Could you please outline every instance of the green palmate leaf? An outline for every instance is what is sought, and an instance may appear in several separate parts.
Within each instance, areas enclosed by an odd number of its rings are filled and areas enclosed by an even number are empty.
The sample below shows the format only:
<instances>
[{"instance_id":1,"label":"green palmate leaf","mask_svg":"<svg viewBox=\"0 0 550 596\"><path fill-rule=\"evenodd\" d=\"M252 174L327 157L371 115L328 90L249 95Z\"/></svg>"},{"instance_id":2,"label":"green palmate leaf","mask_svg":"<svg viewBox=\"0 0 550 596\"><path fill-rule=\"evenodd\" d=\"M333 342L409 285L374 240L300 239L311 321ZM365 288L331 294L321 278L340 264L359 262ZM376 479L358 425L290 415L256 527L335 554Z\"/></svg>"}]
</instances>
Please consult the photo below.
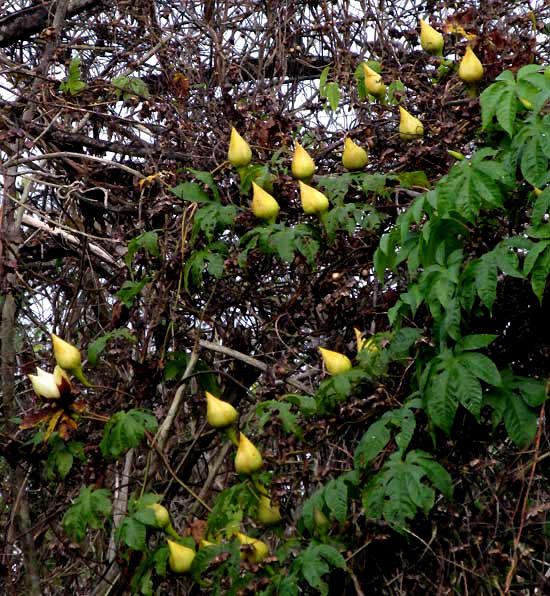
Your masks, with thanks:
<instances>
[{"instance_id":1,"label":"green palmate leaf","mask_svg":"<svg viewBox=\"0 0 550 596\"><path fill-rule=\"evenodd\" d=\"M222 205L217 202L211 202L197 210L194 217L191 238L193 243L202 232L208 242L212 242L217 231L221 233L229 229L233 226L238 210L235 205Z\"/></svg>"},{"instance_id":2,"label":"green palmate leaf","mask_svg":"<svg viewBox=\"0 0 550 596\"><path fill-rule=\"evenodd\" d=\"M404 462L398 454L392 454L381 471L367 485L363 494L363 504L367 518L377 518L382 517L399 531L407 526L409 521L415 517L419 508L427 514L433 506L435 496L434 489L420 481L426 475L426 471L415 462L411 451Z\"/></svg>"},{"instance_id":3,"label":"green palmate leaf","mask_svg":"<svg viewBox=\"0 0 550 596\"><path fill-rule=\"evenodd\" d=\"M317 182L318 186L322 191L332 202L337 204L342 203L346 195L353 180L353 174L345 173L335 176L320 176Z\"/></svg>"},{"instance_id":4,"label":"green palmate leaf","mask_svg":"<svg viewBox=\"0 0 550 596\"><path fill-rule=\"evenodd\" d=\"M142 280L136 281L127 280L123 283L121 287L116 293L116 295L125 306L129 308L133 305L134 301L139 295L142 290L145 286L150 280L149 276L145 276Z\"/></svg>"},{"instance_id":5,"label":"green palmate leaf","mask_svg":"<svg viewBox=\"0 0 550 596\"><path fill-rule=\"evenodd\" d=\"M207 171L202 171L191 168L187 168L187 171L192 174L195 178L207 186L212 192L216 201L219 201L220 198L218 189L213 177L211 173Z\"/></svg>"},{"instance_id":6,"label":"green palmate leaf","mask_svg":"<svg viewBox=\"0 0 550 596\"><path fill-rule=\"evenodd\" d=\"M135 96L147 99L150 95L146 82L139 78L133 76L124 75L113 78L112 83L113 87L117 90L118 96L122 95L124 100L130 99Z\"/></svg>"},{"instance_id":7,"label":"green palmate leaf","mask_svg":"<svg viewBox=\"0 0 550 596\"><path fill-rule=\"evenodd\" d=\"M100 448L103 455L106 459L115 459L119 457L129 449L137 446L145 436L145 431L154 432L157 428L158 424L156 418L151 414L142 410L133 409L127 412L120 411L114 414L105 425L103 438L100 444Z\"/></svg>"},{"instance_id":8,"label":"green palmate leaf","mask_svg":"<svg viewBox=\"0 0 550 596\"><path fill-rule=\"evenodd\" d=\"M331 567L346 569L346 562L342 555L332 546L325 544L320 544L312 541L308 546L298 557L302 572L304 578L310 586L323 596L328 595L328 586L321 577L330 572Z\"/></svg>"},{"instance_id":9,"label":"green palmate leaf","mask_svg":"<svg viewBox=\"0 0 550 596\"><path fill-rule=\"evenodd\" d=\"M392 426L399 428L399 432L395 435L395 441L398 448L401 453L404 453L408 447L413 436L416 426L416 419L414 413L410 408L414 406L410 405L411 407L404 406L390 413L389 418Z\"/></svg>"},{"instance_id":10,"label":"green palmate leaf","mask_svg":"<svg viewBox=\"0 0 550 596\"><path fill-rule=\"evenodd\" d=\"M129 547L134 550L141 551L145 551L147 547L146 543L147 527L142 523L136 519L127 517L125 517L120 525L117 529L117 538L123 542Z\"/></svg>"},{"instance_id":11,"label":"green palmate leaf","mask_svg":"<svg viewBox=\"0 0 550 596\"><path fill-rule=\"evenodd\" d=\"M250 488L249 483L244 482L233 485L231 488L223 490L217 497L211 512L208 518L208 526L209 534L216 535L223 531L228 537L236 531L240 531L240 524L244 516L244 512L252 508L257 506L258 497Z\"/></svg>"},{"instance_id":12,"label":"green palmate leaf","mask_svg":"<svg viewBox=\"0 0 550 596\"><path fill-rule=\"evenodd\" d=\"M203 190L202 186L196 183L188 182L184 182L170 189L170 191L179 198L183 200L199 203L209 203L213 201L208 194Z\"/></svg>"},{"instance_id":13,"label":"green palmate leaf","mask_svg":"<svg viewBox=\"0 0 550 596\"><path fill-rule=\"evenodd\" d=\"M54 478L56 474L62 479L66 477L72 467L75 457L81 461L86 461L83 443L72 441L66 442L60 437L58 433L53 433L50 437L48 443L50 447L50 451L45 466L46 477L50 480Z\"/></svg>"},{"instance_id":14,"label":"green palmate leaf","mask_svg":"<svg viewBox=\"0 0 550 596\"><path fill-rule=\"evenodd\" d=\"M260 432L262 431L266 423L272 419L276 412L277 417L281 420L282 425L285 432L299 437L303 437L303 430L297 423L297 415L291 411L292 405L291 403L273 400L262 402L256 406L256 412L259 417L258 426Z\"/></svg>"},{"instance_id":15,"label":"green palmate leaf","mask_svg":"<svg viewBox=\"0 0 550 596\"><path fill-rule=\"evenodd\" d=\"M67 93L74 95L86 88L86 83L81 80L80 62L81 60L79 56L77 56L71 60L68 68L68 72L66 80L60 84L60 89L63 93Z\"/></svg>"},{"instance_id":16,"label":"green palmate leaf","mask_svg":"<svg viewBox=\"0 0 550 596\"><path fill-rule=\"evenodd\" d=\"M80 494L71 506L66 512L63 518L63 526L67 534L80 543L85 537L88 528L97 529L103 528L104 520L111 513L110 491L103 489L93 490L89 487L82 486L80 490Z\"/></svg>"},{"instance_id":17,"label":"green palmate leaf","mask_svg":"<svg viewBox=\"0 0 550 596\"><path fill-rule=\"evenodd\" d=\"M227 253L227 248L223 243L217 242L207 246L205 249L194 252L187 261L184 268L184 287L188 292L193 287L200 286L203 280L204 273L206 272L218 279L222 277L224 269L225 257Z\"/></svg>"},{"instance_id":18,"label":"green palmate leaf","mask_svg":"<svg viewBox=\"0 0 550 596\"><path fill-rule=\"evenodd\" d=\"M147 255L159 257L160 253L158 245L158 234L154 231L148 231L132 239L128 244L128 249L126 255L124 256L124 260L128 268L131 270L131 266L134 256L139 250L143 249Z\"/></svg>"},{"instance_id":19,"label":"green palmate leaf","mask_svg":"<svg viewBox=\"0 0 550 596\"><path fill-rule=\"evenodd\" d=\"M115 329L102 335L89 344L87 351L88 364L92 366L96 366L100 356L105 350L108 344L112 341L122 338L132 343L135 343L135 336L127 329L121 328L119 329Z\"/></svg>"},{"instance_id":20,"label":"green palmate leaf","mask_svg":"<svg viewBox=\"0 0 550 596\"><path fill-rule=\"evenodd\" d=\"M520 448L524 447L533 441L537 430L537 413L530 408L516 392L507 388L494 389L486 396L485 403L493 407L493 427L497 426L500 421L503 420L507 431L512 441Z\"/></svg>"},{"instance_id":21,"label":"green palmate leaf","mask_svg":"<svg viewBox=\"0 0 550 596\"><path fill-rule=\"evenodd\" d=\"M407 457L407 461L417 465L423 469L432 484L448 499L452 499L453 491L452 479L450 475L443 466L434 460L432 455L421 450L414 450L409 453Z\"/></svg>"}]
</instances>

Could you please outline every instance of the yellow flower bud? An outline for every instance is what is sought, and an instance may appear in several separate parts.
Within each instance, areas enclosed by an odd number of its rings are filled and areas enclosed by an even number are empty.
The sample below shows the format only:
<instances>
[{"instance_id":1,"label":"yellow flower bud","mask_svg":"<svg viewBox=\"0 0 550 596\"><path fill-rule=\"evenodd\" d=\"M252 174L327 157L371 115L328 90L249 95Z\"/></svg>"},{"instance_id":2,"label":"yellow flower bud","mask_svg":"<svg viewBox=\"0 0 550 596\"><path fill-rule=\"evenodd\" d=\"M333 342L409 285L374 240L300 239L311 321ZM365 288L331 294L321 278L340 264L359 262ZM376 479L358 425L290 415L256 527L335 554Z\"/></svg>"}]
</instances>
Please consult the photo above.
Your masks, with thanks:
<instances>
[{"instance_id":1,"label":"yellow flower bud","mask_svg":"<svg viewBox=\"0 0 550 596\"><path fill-rule=\"evenodd\" d=\"M365 63L362 64L366 91L372 95L380 99L385 95L386 91L386 86L383 82L380 74L371 68Z\"/></svg>"},{"instance_id":2,"label":"yellow flower bud","mask_svg":"<svg viewBox=\"0 0 550 596\"><path fill-rule=\"evenodd\" d=\"M404 108L400 106L399 108L400 112L400 120L399 131L401 139L407 141L422 137L424 132L423 125L419 119L413 116Z\"/></svg>"},{"instance_id":3,"label":"yellow flower bud","mask_svg":"<svg viewBox=\"0 0 550 596\"><path fill-rule=\"evenodd\" d=\"M257 539L248 536L238 531L236 535L241 545L248 545L253 548L244 549L241 553L241 557L252 563L259 563L265 559L269 552L269 547L263 542Z\"/></svg>"},{"instance_id":4,"label":"yellow flower bud","mask_svg":"<svg viewBox=\"0 0 550 596\"><path fill-rule=\"evenodd\" d=\"M459 66L458 75L461 80L468 84L473 84L478 82L483 76L483 67L480 61L475 54L470 46L468 46Z\"/></svg>"},{"instance_id":5,"label":"yellow flower bud","mask_svg":"<svg viewBox=\"0 0 550 596\"><path fill-rule=\"evenodd\" d=\"M217 546L216 544L203 538L199 540L199 548L202 549L211 546Z\"/></svg>"},{"instance_id":6,"label":"yellow flower bud","mask_svg":"<svg viewBox=\"0 0 550 596\"><path fill-rule=\"evenodd\" d=\"M329 374L334 375L350 370L352 367L352 363L348 357L341 353L320 347L319 349L326 369Z\"/></svg>"},{"instance_id":7,"label":"yellow flower bud","mask_svg":"<svg viewBox=\"0 0 550 596\"><path fill-rule=\"evenodd\" d=\"M257 514L258 521L265 525L269 525L277 523L281 520L281 516L279 506L273 506L268 496L261 495L259 499Z\"/></svg>"},{"instance_id":8,"label":"yellow flower bud","mask_svg":"<svg viewBox=\"0 0 550 596\"><path fill-rule=\"evenodd\" d=\"M431 54L441 56L443 51L444 41L443 35L422 19L421 18L420 23L421 28L420 39L421 46L423 50Z\"/></svg>"},{"instance_id":9,"label":"yellow flower bud","mask_svg":"<svg viewBox=\"0 0 550 596\"><path fill-rule=\"evenodd\" d=\"M296 141L295 149L291 165L291 170L294 177L300 179L310 179L316 168L314 161L306 150Z\"/></svg>"},{"instance_id":10,"label":"yellow flower bud","mask_svg":"<svg viewBox=\"0 0 550 596\"><path fill-rule=\"evenodd\" d=\"M169 566L172 571L176 573L186 573L190 568L195 556L195 551L188 547L179 544L171 540L167 540L169 551Z\"/></svg>"},{"instance_id":11,"label":"yellow flower bud","mask_svg":"<svg viewBox=\"0 0 550 596\"><path fill-rule=\"evenodd\" d=\"M223 428L231 425L235 423L238 417L238 412L232 405L214 396L208 392L205 392L207 404L207 419L210 425L216 428Z\"/></svg>"},{"instance_id":12,"label":"yellow flower bud","mask_svg":"<svg viewBox=\"0 0 550 596\"><path fill-rule=\"evenodd\" d=\"M328 210L329 204L327 197L319 191L299 180L300 195L303 211L307 214L321 214Z\"/></svg>"},{"instance_id":13,"label":"yellow flower bud","mask_svg":"<svg viewBox=\"0 0 550 596\"><path fill-rule=\"evenodd\" d=\"M252 158L252 152L250 147L247 142L243 139L234 127L232 127L231 132L228 154L228 161L235 167L242 167L249 164Z\"/></svg>"},{"instance_id":14,"label":"yellow flower bud","mask_svg":"<svg viewBox=\"0 0 550 596\"><path fill-rule=\"evenodd\" d=\"M63 369L71 371L75 369L79 369L81 366L81 355L79 349L52 333L51 335L54 354L57 364Z\"/></svg>"},{"instance_id":15,"label":"yellow flower bud","mask_svg":"<svg viewBox=\"0 0 550 596\"><path fill-rule=\"evenodd\" d=\"M238 474L245 474L249 475L260 469L263 463L262 456L260 452L246 436L241 431L239 438L239 442L235 460L235 469Z\"/></svg>"},{"instance_id":16,"label":"yellow flower bud","mask_svg":"<svg viewBox=\"0 0 550 596\"><path fill-rule=\"evenodd\" d=\"M170 523L170 518L168 510L162 505L157 503L154 503L147 506L149 508L153 509L155 514L155 519L158 527L163 528L167 527Z\"/></svg>"},{"instance_id":17,"label":"yellow flower bud","mask_svg":"<svg viewBox=\"0 0 550 596\"><path fill-rule=\"evenodd\" d=\"M368 156L366 151L355 143L351 138L347 137L345 140L344 150L342 156L342 161L343 165L346 169L351 171L363 169L368 162Z\"/></svg>"},{"instance_id":18,"label":"yellow flower bud","mask_svg":"<svg viewBox=\"0 0 550 596\"><path fill-rule=\"evenodd\" d=\"M313 515L313 520L316 528L322 532L324 532L328 527L330 523L328 518L322 511L322 510L314 506Z\"/></svg>"},{"instance_id":19,"label":"yellow flower bud","mask_svg":"<svg viewBox=\"0 0 550 596\"><path fill-rule=\"evenodd\" d=\"M274 197L273 197L262 188L254 182L252 182L253 189L252 210L253 214L257 217L265 220L270 223L274 223L280 208L278 203Z\"/></svg>"}]
</instances>

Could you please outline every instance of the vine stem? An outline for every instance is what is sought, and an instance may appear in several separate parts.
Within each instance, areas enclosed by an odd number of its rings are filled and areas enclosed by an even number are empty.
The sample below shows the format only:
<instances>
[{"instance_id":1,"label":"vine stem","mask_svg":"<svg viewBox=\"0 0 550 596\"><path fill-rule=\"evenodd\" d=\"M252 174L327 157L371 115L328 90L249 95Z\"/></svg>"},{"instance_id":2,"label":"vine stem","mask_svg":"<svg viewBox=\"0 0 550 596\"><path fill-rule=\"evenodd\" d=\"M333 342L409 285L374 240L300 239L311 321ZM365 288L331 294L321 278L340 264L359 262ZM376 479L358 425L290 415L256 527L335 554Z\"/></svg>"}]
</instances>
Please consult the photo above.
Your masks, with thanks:
<instances>
[{"instance_id":1,"label":"vine stem","mask_svg":"<svg viewBox=\"0 0 550 596\"><path fill-rule=\"evenodd\" d=\"M538 455L540 448L540 442L543 428L545 425L545 417L544 413L545 403L542 403L539 415L539 423L535 440L533 460L531 465L531 469L523 499L521 511L521 515L518 530L514 538L513 547L513 554L512 561L505 580L504 593L506 595L510 594L510 589L512 580L517 568L518 560L518 550L527 515L527 506L537 464L539 460Z\"/></svg>"}]
</instances>

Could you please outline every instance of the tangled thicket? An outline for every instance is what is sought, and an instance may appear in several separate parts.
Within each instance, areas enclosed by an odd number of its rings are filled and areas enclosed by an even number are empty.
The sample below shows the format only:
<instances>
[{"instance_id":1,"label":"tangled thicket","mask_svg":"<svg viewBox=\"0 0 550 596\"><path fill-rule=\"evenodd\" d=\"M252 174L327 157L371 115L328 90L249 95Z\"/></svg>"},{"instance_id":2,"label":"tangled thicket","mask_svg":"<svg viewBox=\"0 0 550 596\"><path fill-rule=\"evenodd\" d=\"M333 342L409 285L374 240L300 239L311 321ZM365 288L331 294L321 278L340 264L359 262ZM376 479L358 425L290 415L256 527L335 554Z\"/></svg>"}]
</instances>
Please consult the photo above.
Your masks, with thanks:
<instances>
[{"instance_id":1,"label":"tangled thicket","mask_svg":"<svg viewBox=\"0 0 550 596\"><path fill-rule=\"evenodd\" d=\"M386 268L384 281L376 278L374 258L382 236L418 197L435 186L456 161L448 149L470 156L485 146L509 150L504 129L482 127L479 96L468 94L453 67L470 43L486 69L480 92L503 71L550 62L550 7L542 0L525 5L515 2L413 2L340 2L278 1L264 3L76 0L32 4L10 0L0 21L0 146L3 180L0 247L0 304L2 308L2 565L7 593L92 594L127 593L132 582L146 593L187 594L214 593L214 586L153 573L154 593L135 581L145 557L114 537L112 517L78 544L62 527L63 516L83 486L112 490L115 524L126 510L130 494L161 494L178 532L199 539L219 492L236 484L231 454L222 436L205 425L204 389L219 393L241 411L241 423L263 452L271 496L283 513L282 528L264 537L273 546L286 545L288 558L317 544L332 546L346 558L346 568L324 575L330 590L353 594L537 593L548 591L547 534L548 448L543 406L534 443L520 450L501 425L493 428L487 407L478 421L465 408L458 411L449 435L435 427L429 411L417 410L413 448L429 453L451 474L455 499L440 497L427 516L420 513L399 533L386 518L367 519L361 498L350 500L344 519L333 518L321 537L308 527L306 501L316 490L354 469L354 453L369 425L404 404L414 390L422 359L438 343L437 310L427 303L403 315L403 326L417 329L415 352L369 373L343 390L347 399L330 402L332 389L319 393L324 376L319 345L355 356L354 327L378 338L380 351L389 344L401 320L387 318L415 279L404 260ZM535 297L527 278L500 271L494 302L471 303L470 334L498 335L485 352L500 370L543 381L548 375L549 338L546 305ZM55 454L64 444L31 440L39 427L25 428L42 418L26 375L51 365L49 331L54 331L87 352L87 374L94 384L76 397L86 406L69 440L84 446L66 471ZM532 186L528 177L506 187L506 211L482 213L459 238L466 264L493 249L505 237L522 235L531 218ZM105 421L118 411L149 410L162 424L177 392L184 397L159 456L150 432L139 446L106 464L101 447ZM296 139L306 146L318 166L313 182L338 206L323 225L303 213L289 164ZM222 554L211 569L221 593L268 593L286 572L250 565L231 579L215 576ZM252 180L260 181L280 201L280 225L267 235L249 209ZM388 105L363 96L356 68L367 59L381 63L385 82L398 81ZM418 18L427 16L436 29L445 30L445 62L422 51L418 42ZM239 173L226 162L230 127L234 126L253 148L253 166ZM340 159L346 133L369 151L369 163L363 174L345 174ZM405 144L398 135L398 103L423 120L424 139ZM319 91L319 78L325 70L340 95L335 111ZM397 447L391 442L371 465L376 472ZM307 416L306 397L317 400L316 415ZM315 579L296 579L315 593Z\"/></svg>"}]
</instances>

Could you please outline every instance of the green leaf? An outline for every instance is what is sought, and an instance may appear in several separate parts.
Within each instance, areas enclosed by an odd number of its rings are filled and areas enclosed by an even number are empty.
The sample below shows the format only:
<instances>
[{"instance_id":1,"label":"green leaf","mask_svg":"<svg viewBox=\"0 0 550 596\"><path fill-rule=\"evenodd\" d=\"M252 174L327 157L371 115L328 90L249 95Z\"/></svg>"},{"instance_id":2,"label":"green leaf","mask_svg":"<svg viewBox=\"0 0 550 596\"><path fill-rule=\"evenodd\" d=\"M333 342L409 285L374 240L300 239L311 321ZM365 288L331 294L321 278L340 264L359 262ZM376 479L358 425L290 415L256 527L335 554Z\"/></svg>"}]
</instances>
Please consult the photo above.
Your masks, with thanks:
<instances>
[{"instance_id":1,"label":"green leaf","mask_svg":"<svg viewBox=\"0 0 550 596\"><path fill-rule=\"evenodd\" d=\"M88 364L93 367L97 365L99 357L104 351L108 343L116 339L123 338L132 343L135 343L135 338L129 330L124 328L118 328L104 334L90 343L87 349L87 354Z\"/></svg>"},{"instance_id":2,"label":"green leaf","mask_svg":"<svg viewBox=\"0 0 550 596\"><path fill-rule=\"evenodd\" d=\"M304 577L310 586L323 596L328 595L328 586L321 578L331 570L329 566L345 569L346 565L345 560L341 554L331 546L326 544L321 544L314 542L310 542L307 548L299 555L299 559Z\"/></svg>"},{"instance_id":3,"label":"green leaf","mask_svg":"<svg viewBox=\"0 0 550 596\"><path fill-rule=\"evenodd\" d=\"M475 352L462 352L456 356L456 361L460 363L463 367L478 378L491 385L498 386L502 384L502 380L499 372L493 361L485 355Z\"/></svg>"},{"instance_id":4,"label":"green leaf","mask_svg":"<svg viewBox=\"0 0 550 596\"><path fill-rule=\"evenodd\" d=\"M183 182L169 190L181 200L199 203L210 203L212 200L199 184L190 182Z\"/></svg>"},{"instance_id":5,"label":"green leaf","mask_svg":"<svg viewBox=\"0 0 550 596\"><path fill-rule=\"evenodd\" d=\"M326 88L328 77L330 70L330 66L326 66L321 73L319 81L319 93L322 98L326 97Z\"/></svg>"},{"instance_id":6,"label":"green leaf","mask_svg":"<svg viewBox=\"0 0 550 596\"><path fill-rule=\"evenodd\" d=\"M443 369L431 377L424 394L427 411L434 424L449 434L458 405L458 398L450 381L449 370Z\"/></svg>"},{"instance_id":7,"label":"green leaf","mask_svg":"<svg viewBox=\"0 0 550 596\"><path fill-rule=\"evenodd\" d=\"M103 455L106 459L115 459L119 457L129 449L137 446L145 436L145 431L153 432L156 431L158 424L156 418L151 414L145 411L136 409L133 409L127 412L119 411L112 416L105 425L103 434L103 438L100 444L100 448Z\"/></svg>"},{"instance_id":8,"label":"green leaf","mask_svg":"<svg viewBox=\"0 0 550 596\"><path fill-rule=\"evenodd\" d=\"M78 542L84 540L88 527L95 529L99 529L103 528L104 519L111 513L110 491L106 489L93 490L89 487L81 487L79 495L71 507L65 512L62 523L66 533Z\"/></svg>"},{"instance_id":9,"label":"green leaf","mask_svg":"<svg viewBox=\"0 0 550 596\"><path fill-rule=\"evenodd\" d=\"M128 244L128 249L126 255L124 256L124 260L128 268L131 270L131 266L134 256L139 250L144 249L146 254L156 257L160 257L160 253L158 245L158 234L154 231L148 231L132 239Z\"/></svg>"},{"instance_id":10,"label":"green leaf","mask_svg":"<svg viewBox=\"0 0 550 596\"><path fill-rule=\"evenodd\" d=\"M476 375L470 370L461 364L457 359L449 370L450 372L449 380L453 385L453 391L459 402L465 408L472 413L478 422L480 422L480 416L482 401L482 389Z\"/></svg>"},{"instance_id":11,"label":"green leaf","mask_svg":"<svg viewBox=\"0 0 550 596\"><path fill-rule=\"evenodd\" d=\"M343 523L346 521L347 515L348 490L346 484L342 479L338 478L329 481L325 486L323 492L325 502L333 516L338 522Z\"/></svg>"},{"instance_id":12,"label":"green leaf","mask_svg":"<svg viewBox=\"0 0 550 596\"><path fill-rule=\"evenodd\" d=\"M542 302L544 292L546 288L548 277L550 273L550 248L544 251L537 259L531 272L531 283L532 289L541 304Z\"/></svg>"},{"instance_id":13,"label":"green leaf","mask_svg":"<svg viewBox=\"0 0 550 596\"><path fill-rule=\"evenodd\" d=\"M194 243L199 234L203 233L208 242L212 242L216 232L222 233L227 230L232 228L238 210L235 205L222 205L216 202L211 202L197 210L194 217L191 238L192 243Z\"/></svg>"},{"instance_id":14,"label":"green leaf","mask_svg":"<svg viewBox=\"0 0 550 596\"><path fill-rule=\"evenodd\" d=\"M125 517L120 525L117 529L117 538L125 543L129 547L134 550L141 551L145 551L147 547L146 540L147 527L136 519L129 517Z\"/></svg>"},{"instance_id":15,"label":"green leaf","mask_svg":"<svg viewBox=\"0 0 550 596\"><path fill-rule=\"evenodd\" d=\"M340 99L340 92L338 84L335 82L331 82L326 85L326 96L329 104L332 110L336 111L338 107Z\"/></svg>"},{"instance_id":16,"label":"green leaf","mask_svg":"<svg viewBox=\"0 0 550 596\"><path fill-rule=\"evenodd\" d=\"M369 426L368 430L364 433L355 450L354 455L354 463L357 468L364 468L378 456L387 445L391 437L390 432L386 426L386 420L380 419Z\"/></svg>"},{"instance_id":17,"label":"green leaf","mask_svg":"<svg viewBox=\"0 0 550 596\"><path fill-rule=\"evenodd\" d=\"M124 305L129 308L133 305L134 301L141 291L150 280L149 276L145 276L141 281L135 281L127 280L122 284L121 288L117 291L115 295L119 298Z\"/></svg>"},{"instance_id":18,"label":"green leaf","mask_svg":"<svg viewBox=\"0 0 550 596\"><path fill-rule=\"evenodd\" d=\"M521 398L511 392L506 392L501 394L507 398L507 405L504 410L503 417L505 426L508 433L513 442L519 447L524 447L533 441L536 434L537 426L537 414L527 406Z\"/></svg>"},{"instance_id":19,"label":"green leaf","mask_svg":"<svg viewBox=\"0 0 550 596\"><path fill-rule=\"evenodd\" d=\"M207 186L212 192L216 201L220 200L219 192L216 184L214 178L210 172L206 171L202 171L191 168L187 168L187 171L192 174L195 178Z\"/></svg>"},{"instance_id":20,"label":"green leaf","mask_svg":"<svg viewBox=\"0 0 550 596\"><path fill-rule=\"evenodd\" d=\"M453 493L453 489L452 480L450 475L441 464L434 460L432 455L421 450L414 450L409 453L407 457L407 461L419 465L424 471L433 485L448 499L452 499Z\"/></svg>"},{"instance_id":21,"label":"green leaf","mask_svg":"<svg viewBox=\"0 0 550 596\"><path fill-rule=\"evenodd\" d=\"M127 100L131 99L135 96L146 99L150 97L150 96L147 84L141 79L137 77L126 75L122 75L112 79L111 83L116 90L119 96L122 95L123 99Z\"/></svg>"},{"instance_id":22,"label":"green leaf","mask_svg":"<svg viewBox=\"0 0 550 596\"><path fill-rule=\"evenodd\" d=\"M526 180L535 187L542 186L548 181L548 159L542 149L538 136L534 136L524 146L520 163L521 171Z\"/></svg>"},{"instance_id":23,"label":"green leaf","mask_svg":"<svg viewBox=\"0 0 550 596\"><path fill-rule=\"evenodd\" d=\"M475 281L478 295L482 302L488 309L491 313L492 309L492 306L496 298L497 282L497 268L495 260L491 253L487 253L479 259L475 275Z\"/></svg>"},{"instance_id":24,"label":"green leaf","mask_svg":"<svg viewBox=\"0 0 550 596\"><path fill-rule=\"evenodd\" d=\"M74 57L69 64L67 77L64 82L60 84L60 89L63 93L67 93L74 95L86 88L86 84L81 79L80 62L81 60L79 56Z\"/></svg>"},{"instance_id":25,"label":"green leaf","mask_svg":"<svg viewBox=\"0 0 550 596\"><path fill-rule=\"evenodd\" d=\"M472 335L464 336L457 342L456 347L456 352L472 350L477 350L486 347L492 343L498 336L494 334L474 334Z\"/></svg>"},{"instance_id":26,"label":"green leaf","mask_svg":"<svg viewBox=\"0 0 550 596\"><path fill-rule=\"evenodd\" d=\"M302 439L303 435L303 430L297 423L297 415L291 411L292 404L290 403L274 400L267 400L256 405L256 412L259 417L258 426L259 432L263 431L265 424L273 417L276 411L278 417L281 421L284 432L294 435Z\"/></svg>"}]
</instances>

